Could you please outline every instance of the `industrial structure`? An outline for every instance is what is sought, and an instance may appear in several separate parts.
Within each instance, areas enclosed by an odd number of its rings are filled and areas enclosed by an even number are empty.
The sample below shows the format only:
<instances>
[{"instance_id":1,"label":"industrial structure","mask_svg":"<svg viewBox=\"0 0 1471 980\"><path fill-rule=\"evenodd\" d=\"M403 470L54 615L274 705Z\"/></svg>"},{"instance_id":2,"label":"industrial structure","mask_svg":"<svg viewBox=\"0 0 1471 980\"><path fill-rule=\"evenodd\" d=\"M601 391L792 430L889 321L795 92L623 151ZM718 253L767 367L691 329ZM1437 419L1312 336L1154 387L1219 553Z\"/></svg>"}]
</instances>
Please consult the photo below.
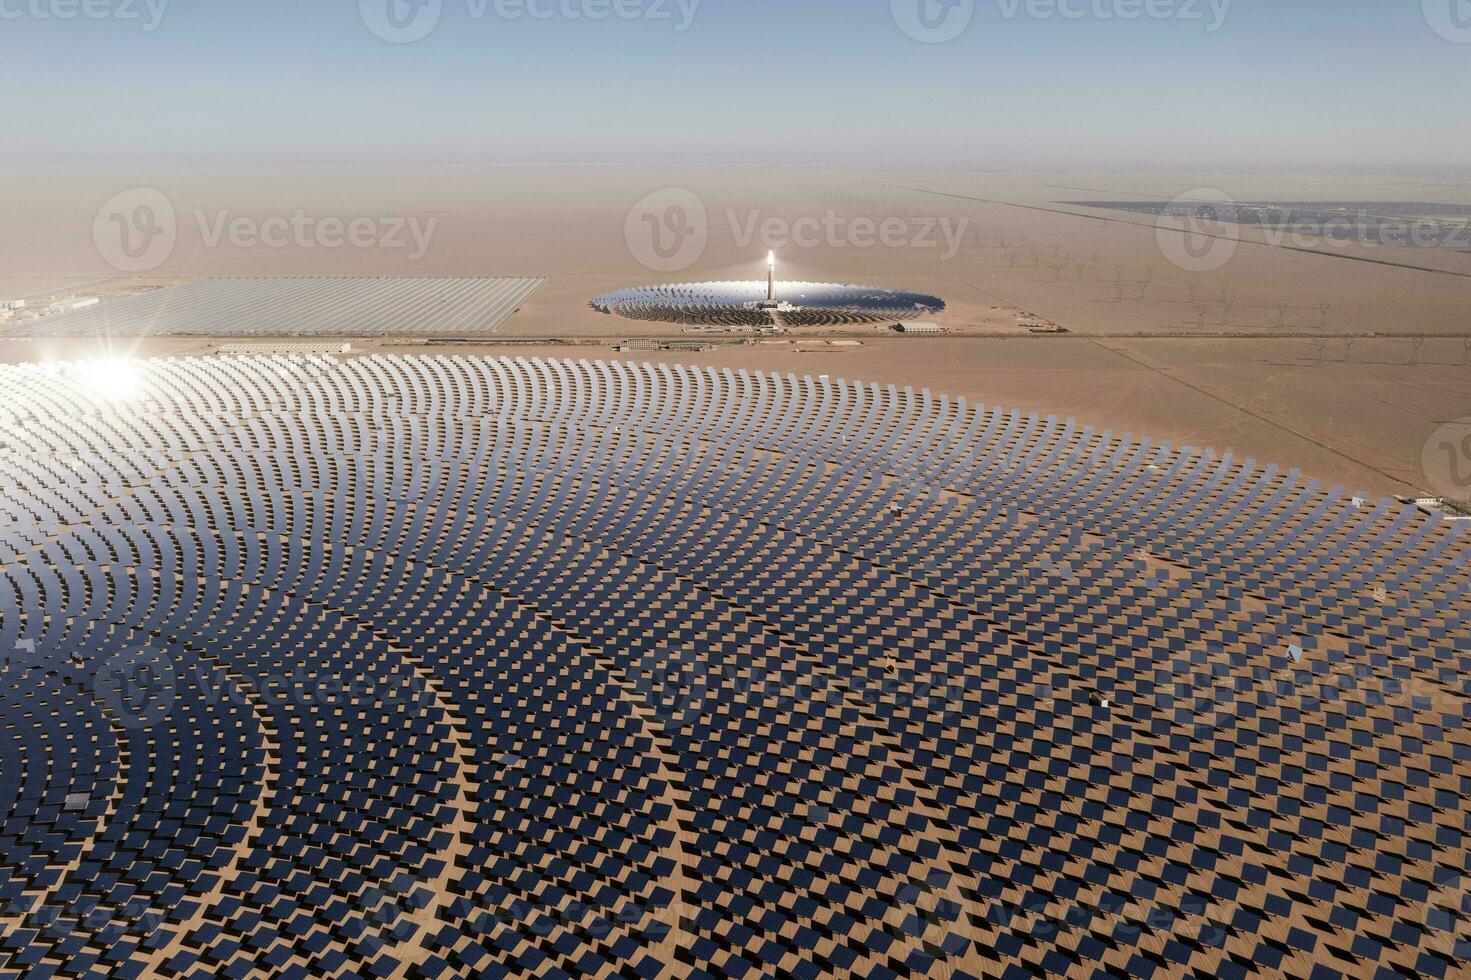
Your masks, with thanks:
<instances>
[{"instance_id":1,"label":"industrial structure","mask_svg":"<svg viewBox=\"0 0 1471 980\"><path fill-rule=\"evenodd\" d=\"M74 297L49 304L48 312L55 314L72 313L99 305L100 301L97 297Z\"/></svg>"},{"instance_id":2,"label":"industrial structure","mask_svg":"<svg viewBox=\"0 0 1471 980\"><path fill-rule=\"evenodd\" d=\"M931 315L944 310L945 302L934 296L863 286L822 283L778 281L774 251L768 255L766 280L676 284L620 290L594 298L590 305L599 311L632 319L700 326L775 328L877 323L918 315Z\"/></svg>"}]
</instances>

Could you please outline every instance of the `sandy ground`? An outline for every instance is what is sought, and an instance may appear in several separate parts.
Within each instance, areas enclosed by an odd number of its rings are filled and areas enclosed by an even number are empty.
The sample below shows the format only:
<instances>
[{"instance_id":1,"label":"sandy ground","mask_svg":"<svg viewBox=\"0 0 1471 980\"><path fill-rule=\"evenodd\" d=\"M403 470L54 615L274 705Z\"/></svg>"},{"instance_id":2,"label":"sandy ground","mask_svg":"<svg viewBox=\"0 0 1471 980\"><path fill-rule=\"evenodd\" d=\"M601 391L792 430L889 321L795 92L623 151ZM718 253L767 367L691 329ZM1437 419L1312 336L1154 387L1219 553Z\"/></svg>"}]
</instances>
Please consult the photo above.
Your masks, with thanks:
<instances>
[{"instance_id":1,"label":"sandy ground","mask_svg":"<svg viewBox=\"0 0 1471 980\"><path fill-rule=\"evenodd\" d=\"M1471 202L1471 181L1400 176L1056 173L1038 174L801 170L416 167L175 162L24 170L6 167L0 226L0 297L119 292L208 274L546 275L551 282L501 329L501 338L556 338L586 346L470 346L480 353L549 353L731 365L906 384L1092 425L1272 461L1350 491L1407 495L1425 489L1422 450L1437 425L1471 413L1471 256L1439 250L1265 244L1253 229L1221 268L1195 273L1174 265L1147 215L1077 207L1077 200L1165 200L1201 188L1221 188L1237 200L1290 200ZM803 219L834 224L814 248L786 242L779 250L784 278L847 281L937 293L951 305L938 319L952 335L943 339L895 338L872 328L802 335L863 341L850 349L762 344L700 352L614 353L612 345L629 338L679 338L679 328L619 320L589 309L591 296L630 285L761 276L768 222L781 233ZM257 221L299 213L312 218L414 219L435 229L421 258L404 248L211 245L205 230L223 216ZM104 201L133 187L158 187L175 207L179 240L166 262L137 279L108 266L93 241L93 220ZM649 268L629 242L630 214L647 195L669 193L690 190L699 204L702 248L688 267L667 273ZM0 323L0 360L130 353L209 353L217 342L116 339L104 345L2 339L18 329ZM903 246L868 245L858 224L898 219L908 233ZM408 352L450 348L357 343L357 349ZM1069 336L1032 337L1029 327L1059 324Z\"/></svg>"},{"instance_id":2,"label":"sandy ground","mask_svg":"<svg viewBox=\"0 0 1471 980\"><path fill-rule=\"evenodd\" d=\"M1378 176L1054 173L1028 175L933 172L696 169L675 171L560 168L397 167L173 164L58 168L41 172L4 169L0 265L4 277L84 281L114 274L92 241L97 210L116 194L141 186L160 189L174 205L179 239L168 260L149 274L163 276L265 274L547 275L554 281L515 325L523 333L595 333L609 329L585 302L608 288L672 281L760 277L769 239L761 228L836 217L837 232L819 231L814 248L791 242L779 248L784 278L844 280L940 292L955 306L957 327L996 304L1032 310L1077 332L1471 332L1471 256L1440 250L1322 246L1320 254L1255 244L1261 233L1248 228L1232 259L1213 272L1188 272L1171 264L1147 215L1076 207L1072 200L1166 199L1203 188L1221 188L1238 200L1305 199L1471 203L1471 182ZM435 222L422 257L412 247L236 246L209 238L221 217L259 222L299 213L314 221L365 217ZM629 213L647 195L691 190L703 209L704 250L685 269L660 273L640 264L625 240ZM901 247L870 244L855 222L909 221ZM925 228L946 221L957 240ZM18 291L0 279L0 292Z\"/></svg>"}]
</instances>

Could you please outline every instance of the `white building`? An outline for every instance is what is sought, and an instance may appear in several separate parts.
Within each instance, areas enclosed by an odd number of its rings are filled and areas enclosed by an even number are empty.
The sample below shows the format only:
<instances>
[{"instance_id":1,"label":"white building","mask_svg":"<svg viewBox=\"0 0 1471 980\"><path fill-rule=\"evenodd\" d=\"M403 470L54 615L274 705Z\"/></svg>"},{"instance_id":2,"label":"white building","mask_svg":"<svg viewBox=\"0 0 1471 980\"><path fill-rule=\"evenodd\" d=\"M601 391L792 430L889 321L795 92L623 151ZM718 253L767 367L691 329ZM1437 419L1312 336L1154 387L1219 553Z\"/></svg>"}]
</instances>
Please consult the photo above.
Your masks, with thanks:
<instances>
[{"instance_id":1,"label":"white building","mask_svg":"<svg viewBox=\"0 0 1471 980\"><path fill-rule=\"evenodd\" d=\"M101 301L95 297L77 297L52 304L49 309L54 313L68 313L98 305Z\"/></svg>"},{"instance_id":2,"label":"white building","mask_svg":"<svg viewBox=\"0 0 1471 980\"><path fill-rule=\"evenodd\" d=\"M900 333L922 335L935 335L943 333L942 327L933 322L905 321L894 325Z\"/></svg>"}]
</instances>

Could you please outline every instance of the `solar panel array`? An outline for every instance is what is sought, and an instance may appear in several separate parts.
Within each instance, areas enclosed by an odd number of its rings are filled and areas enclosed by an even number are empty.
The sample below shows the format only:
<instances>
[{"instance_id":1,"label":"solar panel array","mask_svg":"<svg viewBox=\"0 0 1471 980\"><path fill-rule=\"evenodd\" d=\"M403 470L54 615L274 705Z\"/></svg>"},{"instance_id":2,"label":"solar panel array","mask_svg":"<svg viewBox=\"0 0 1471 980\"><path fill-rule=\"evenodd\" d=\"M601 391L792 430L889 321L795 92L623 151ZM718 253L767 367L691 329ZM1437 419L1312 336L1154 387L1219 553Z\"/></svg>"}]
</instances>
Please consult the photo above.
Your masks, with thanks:
<instances>
[{"instance_id":1,"label":"solar panel array","mask_svg":"<svg viewBox=\"0 0 1471 980\"><path fill-rule=\"evenodd\" d=\"M0 652L0 968L9 976L686 976L1452 976L1467 971L1470 616L1467 537L1446 521L1387 501L1357 503L1294 472L892 386L701 368L559 360L307 356L143 361L136 395L111 401L56 366L0 366Z\"/></svg>"},{"instance_id":2,"label":"solar panel array","mask_svg":"<svg viewBox=\"0 0 1471 980\"><path fill-rule=\"evenodd\" d=\"M635 288L609 293L591 300L591 305L601 312L639 320L699 325L761 327L773 325L772 313L757 306L768 297L768 285L764 280L696 283ZM779 313L781 322L790 326L831 326L874 323L936 313L944 310L946 303L935 296L860 286L824 283L784 282L777 285L777 300L791 305Z\"/></svg>"},{"instance_id":3,"label":"solar panel array","mask_svg":"<svg viewBox=\"0 0 1471 980\"><path fill-rule=\"evenodd\" d=\"M150 336L158 335L251 336L338 336L427 335L458 337L491 334L547 281L537 277L233 277L204 279L101 304L82 311L36 322L31 331L44 336Z\"/></svg>"}]
</instances>

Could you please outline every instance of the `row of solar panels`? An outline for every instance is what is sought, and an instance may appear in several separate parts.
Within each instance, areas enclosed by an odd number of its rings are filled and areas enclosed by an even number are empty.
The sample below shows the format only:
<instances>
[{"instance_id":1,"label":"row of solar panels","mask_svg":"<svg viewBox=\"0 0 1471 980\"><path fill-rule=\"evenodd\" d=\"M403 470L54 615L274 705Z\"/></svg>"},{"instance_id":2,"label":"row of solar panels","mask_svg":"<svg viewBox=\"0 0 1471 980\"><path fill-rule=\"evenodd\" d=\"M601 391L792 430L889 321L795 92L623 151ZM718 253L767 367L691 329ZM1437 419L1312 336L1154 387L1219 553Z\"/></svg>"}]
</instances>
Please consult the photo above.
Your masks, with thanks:
<instances>
[{"instance_id":1,"label":"row of solar panels","mask_svg":"<svg viewBox=\"0 0 1471 980\"><path fill-rule=\"evenodd\" d=\"M241 277L203 279L93 306L85 310L37 322L33 328L46 336L143 336L164 335L241 336L336 336L413 335L462 336L490 334L545 284L545 278L419 277Z\"/></svg>"}]
</instances>

